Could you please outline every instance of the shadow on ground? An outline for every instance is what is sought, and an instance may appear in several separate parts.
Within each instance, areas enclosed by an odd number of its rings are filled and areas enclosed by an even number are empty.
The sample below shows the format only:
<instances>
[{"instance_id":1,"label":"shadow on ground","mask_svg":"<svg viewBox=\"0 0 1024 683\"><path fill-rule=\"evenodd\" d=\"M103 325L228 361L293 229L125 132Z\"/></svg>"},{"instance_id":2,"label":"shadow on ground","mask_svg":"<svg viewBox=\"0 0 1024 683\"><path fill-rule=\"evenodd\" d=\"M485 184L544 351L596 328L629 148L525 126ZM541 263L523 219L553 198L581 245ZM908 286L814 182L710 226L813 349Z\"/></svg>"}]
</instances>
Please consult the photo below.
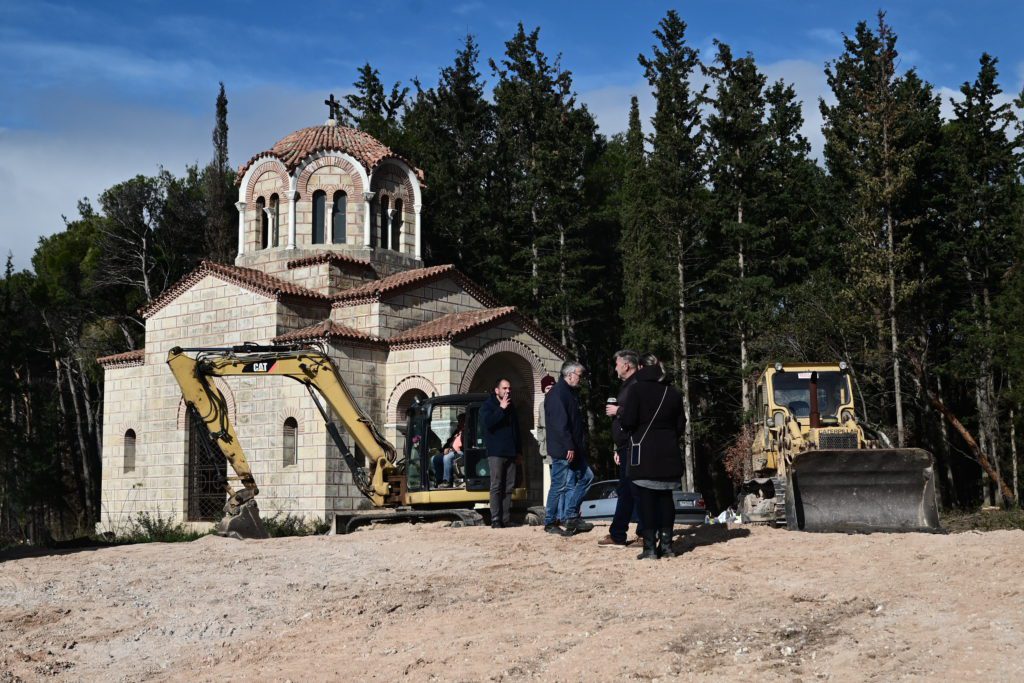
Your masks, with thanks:
<instances>
[{"instance_id":1,"label":"shadow on ground","mask_svg":"<svg viewBox=\"0 0 1024 683\"><path fill-rule=\"evenodd\" d=\"M673 543L673 549L678 555L687 552L701 546L706 546L729 541L734 539L748 537L751 533L749 529L743 528L729 528L725 525L702 525L688 528L676 533Z\"/></svg>"}]
</instances>

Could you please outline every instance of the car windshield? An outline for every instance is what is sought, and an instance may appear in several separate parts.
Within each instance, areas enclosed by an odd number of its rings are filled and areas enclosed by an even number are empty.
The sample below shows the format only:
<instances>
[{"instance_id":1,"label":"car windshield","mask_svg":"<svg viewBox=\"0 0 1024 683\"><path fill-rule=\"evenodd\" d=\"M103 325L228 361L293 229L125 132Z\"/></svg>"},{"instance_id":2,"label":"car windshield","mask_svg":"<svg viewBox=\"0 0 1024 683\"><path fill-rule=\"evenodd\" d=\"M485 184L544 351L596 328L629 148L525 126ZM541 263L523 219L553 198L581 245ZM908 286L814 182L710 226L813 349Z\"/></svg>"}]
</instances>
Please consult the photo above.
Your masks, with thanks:
<instances>
[{"instance_id":1,"label":"car windshield","mask_svg":"<svg viewBox=\"0 0 1024 683\"><path fill-rule=\"evenodd\" d=\"M774 403L787 408L797 417L807 417L810 413L810 403L809 384L811 377L811 371L793 372L775 373L772 380ZM818 392L818 405L820 414L824 417L835 417L841 405L847 402L850 395L848 379L846 375L837 371L817 371Z\"/></svg>"}]
</instances>

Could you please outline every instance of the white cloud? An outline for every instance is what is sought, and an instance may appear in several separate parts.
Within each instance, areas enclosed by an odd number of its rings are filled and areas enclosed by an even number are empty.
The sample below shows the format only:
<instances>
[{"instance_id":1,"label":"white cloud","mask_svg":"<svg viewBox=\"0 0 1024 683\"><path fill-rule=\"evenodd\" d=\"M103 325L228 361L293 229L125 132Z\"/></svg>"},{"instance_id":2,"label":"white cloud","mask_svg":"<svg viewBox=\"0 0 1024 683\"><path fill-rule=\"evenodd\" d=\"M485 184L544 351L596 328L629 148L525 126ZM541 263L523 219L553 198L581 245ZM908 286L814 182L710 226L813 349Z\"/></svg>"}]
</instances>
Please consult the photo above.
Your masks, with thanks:
<instances>
[{"instance_id":1,"label":"white cloud","mask_svg":"<svg viewBox=\"0 0 1024 683\"><path fill-rule=\"evenodd\" d=\"M0 180L8 192L7 200L0 204L0 257L12 251L16 268L29 268L39 237L63 230L62 214L73 220L77 215L77 202L85 196L94 201L101 192L116 183L140 174L155 175L161 165L179 176L189 164L205 165L212 156L211 132L214 124L214 102L216 83L209 90L209 108L200 116L164 108L131 106L81 95L64 97L71 115L39 114L45 128L27 129L9 128L0 132ZM238 166L297 128L321 124L328 116L323 102L325 90L308 91L278 85L232 91L229 85L229 139L232 165ZM341 98L351 89L337 86L332 91Z\"/></svg>"},{"instance_id":2,"label":"white cloud","mask_svg":"<svg viewBox=\"0 0 1024 683\"><path fill-rule=\"evenodd\" d=\"M830 28L814 28L807 31L807 36L814 40L822 43L832 48L843 48L843 38L840 31Z\"/></svg>"}]
</instances>

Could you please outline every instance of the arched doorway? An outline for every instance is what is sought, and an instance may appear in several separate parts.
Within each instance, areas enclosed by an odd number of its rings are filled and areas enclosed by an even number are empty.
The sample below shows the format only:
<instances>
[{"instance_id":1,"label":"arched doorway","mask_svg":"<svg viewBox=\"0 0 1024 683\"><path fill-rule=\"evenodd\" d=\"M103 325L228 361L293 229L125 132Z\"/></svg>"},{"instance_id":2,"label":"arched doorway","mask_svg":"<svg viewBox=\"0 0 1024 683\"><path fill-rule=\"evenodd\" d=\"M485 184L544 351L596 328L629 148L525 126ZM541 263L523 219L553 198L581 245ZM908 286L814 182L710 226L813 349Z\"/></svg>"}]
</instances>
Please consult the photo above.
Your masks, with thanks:
<instances>
[{"instance_id":1,"label":"arched doorway","mask_svg":"<svg viewBox=\"0 0 1024 683\"><path fill-rule=\"evenodd\" d=\"M496 383L501 379L506 379L512 384L512 400L518 415L523 448L523 464L517 473L517 486L527 485L530 505L539 504L542 496L543 474L537 443L532 431L534 427L534 405L540 378L535 376L533 364L524 356L512 351L500 351L490 355L478 365L469 380L468 393L480 392L491 394Z\"/></svg>"}]
</instances>

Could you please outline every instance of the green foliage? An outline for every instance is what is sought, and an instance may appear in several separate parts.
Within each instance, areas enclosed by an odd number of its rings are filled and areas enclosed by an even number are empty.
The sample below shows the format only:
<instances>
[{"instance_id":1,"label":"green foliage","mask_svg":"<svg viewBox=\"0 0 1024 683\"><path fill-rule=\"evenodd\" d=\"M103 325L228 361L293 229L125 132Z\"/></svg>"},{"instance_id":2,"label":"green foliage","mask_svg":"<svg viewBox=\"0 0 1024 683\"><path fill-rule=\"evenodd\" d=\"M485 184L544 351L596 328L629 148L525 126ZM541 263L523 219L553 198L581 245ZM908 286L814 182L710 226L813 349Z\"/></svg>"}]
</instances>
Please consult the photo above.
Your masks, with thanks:
<instances>
[{"instance_id":1,"label":"green foliage","mask_svg":"<svg viewBox=\"0 0 1024 683\"><path fill-rule=\"evenodd\" d=\"M343 123L356 127L387 145L391 146L399 139L401 127L400 114L405 105L409 88L400 86L397 82L392 86L390 93L386 92L378 70L366 63L358 71L359 77L355 84L356 92L344 97L346 105L341 108L344 118Z\"/></svg>"},{"instance_id":2,"label":"green foliage","mask_svg":"<svg viewBox=\"0 0 1024 683\"><path fill-rule=\"evenodd\" d=\"M186 527L183 523L174 521L171 517L165 518L159 513L139 512L129 520L127 530L122 534L116 536L115 541L121 543L140 543L159 542L164 543L189 542L205 536L208 532L197 531Z\"/></svg>"},{"instance_id":3,"label":"green foliage","mask_svg":"<svg viewBox=\"0 0 1024 683\"><path fill-rule=\"evenodd\" d=\"M271 537L283 537L321 535L328 533L331 528L331 523L316 517L308 519L304 517L279 511L273 515L263 519L264 525Z\"/></svg>"}]
</instances>

